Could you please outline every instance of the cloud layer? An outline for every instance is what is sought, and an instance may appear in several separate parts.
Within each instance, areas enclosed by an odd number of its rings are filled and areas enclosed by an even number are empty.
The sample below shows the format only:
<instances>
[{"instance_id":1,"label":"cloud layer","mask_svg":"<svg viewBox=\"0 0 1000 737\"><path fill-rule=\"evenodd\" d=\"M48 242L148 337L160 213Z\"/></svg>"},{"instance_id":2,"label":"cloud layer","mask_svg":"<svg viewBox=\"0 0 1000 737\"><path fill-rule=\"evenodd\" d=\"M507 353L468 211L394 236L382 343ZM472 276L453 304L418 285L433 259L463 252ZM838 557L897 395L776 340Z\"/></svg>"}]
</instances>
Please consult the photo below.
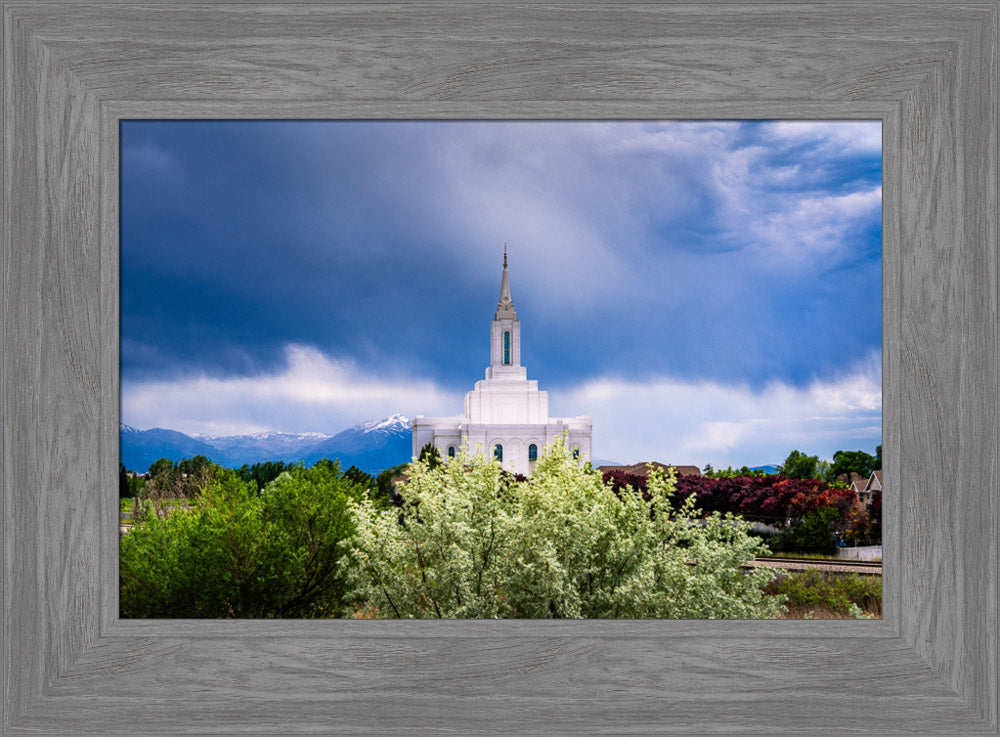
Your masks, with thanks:
<instances>
[{"instance_id":1,"label":"cloud layer","mask_svg":"<svg viewBox=\"0 0 1000 737\"><path fill-rule=\"evenodd\" d=\"M881 371L877 354L848 368L839 377L798 387L775 381L760 389L714 382L692 382L660 377L642 383L609 379L593 380L563 396L550 399L555 408L585 407L594 420L594 456L627 464L647 460L703 466L708 462L717 467L780 463L793 448L829 459L837 449L863 449L870 453L881 440Z\"/></svg>"},{"instance_id":2,"label":"cloud layer","mask_svg":"<svg viewBox=\"0 0 1000 737\"><path fill-rule=\"evenodd\" d=\"M793 447L829 459L835 450L859 444L870 453L881 440L881 373L878 357L873 354L834 380L796 387L775 381L759 391L745 386L655 377L643 382L598 377L570 390L549 392L553 416L589 414L594 422L594 457L626 463L648 460L687 464L723 466L780 462ZM404 377L366 374L351 362L337 361L308 346L286 346L283 370L254 377L215 378L206 376L132 384L123 391L123 414L139 427L161 426L186 432L214 435L242 434L267 430L336 432L354 423L358 417L378 418L398 412L439 416L461 415L465 396L442 388L429 381Z\"/></svg>"},{"instance_id":3,"label":"cloud layer","mask_svg":"<svg viewBox=\"0 0 1000 737\"><path fill-rule=\"evenodd\" d=\"M192 433L215 435L242 434L273 430L292 432L320 432L335 433L358 422L358 418L380 418L399 412L411 416L416 413L449 415L462 412L461 396L443 390L430 381L389 374L373 375L364 372L352 361L332 358L309 346L289 345L284 350L284 366L278 371L249 377L241 376L222 377L203 375L179 379L132 382L122 388L122 412L128 423L141 428L161 427Z\"/></svg>"}]
</instances>

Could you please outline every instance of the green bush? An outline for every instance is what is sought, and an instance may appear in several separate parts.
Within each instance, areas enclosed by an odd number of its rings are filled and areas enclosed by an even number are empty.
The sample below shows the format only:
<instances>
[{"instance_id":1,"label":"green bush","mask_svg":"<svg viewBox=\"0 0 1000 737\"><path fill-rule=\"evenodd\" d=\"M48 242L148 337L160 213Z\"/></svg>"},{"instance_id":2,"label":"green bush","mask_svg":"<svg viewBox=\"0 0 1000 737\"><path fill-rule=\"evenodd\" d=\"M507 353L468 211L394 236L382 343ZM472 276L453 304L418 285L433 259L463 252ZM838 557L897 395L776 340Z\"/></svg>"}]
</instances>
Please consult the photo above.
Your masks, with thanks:
<instances>
[{"instance_id":1,"label":"green bush","mask_svg":"<svg viewBox=\"0 0 1000 737\"><path fill-rule=\"evenodd\" d=\"M244 482L234 470L218 469L193 507L158 517L148 500L133 530L122 538L120 554L120 611L122 617L247 618L278 617L326 617L343 613L344 576L339 564L345 541L355 531L348 504L361 496L361 489L344 478L337 463L310 468L292 467L273 480L259 493L254 480Z\"/></svg>"},{"instance_id":2,"label":"green bush","mask_svg":"<svg viewBox=\"0 0 1000 737\"><path fill-rule=\"evenodd\" d=\"M794 552L832 555L836 553L837 543L833 527L839 516L836 509L825 507L805 515L801 522L768 538L768 544L774 552Z\"/></svg>"},{"instance_id":3,"label":"green bush","mask_svg":"<svg viewBox=\"0 0 1000 737\"><path fill-rule=\"evenodd\" d=\"M747 525L734 517L715 514L702 519L690 500L675 510L670 502L674 482L655 472L648 480L649 501L636 494L618 495L595 474L583 470L559 441L540 458L531 479L521 480L502 472L499 464L478 455L471 458L464 453L436 467L421 461L411 466L398 509L379 509L368 496L351 506L358 525L344 567L356 590L357 616L416 618L650 618L742 618L776 616L781 607L778 599L764 595L763 586L775 576L769 568L744 573L740 566L766 548L747 534Z\"/></svg>"},{"instance_id":4,"label":"green bush","mask_svg":"<svg viewBox=\"0 0 1000 737\"><path fill-rule=\"evenodd\" d=\"M863 611L875 614L881 614L882 582L881 576L869 576L828 574L815 569L796 573L783 574L767 587L769 593L786 597L786 606L793 611L803 611L820 610L851 617L851 606L855 605Z\"/></svg>"}]
</instances>

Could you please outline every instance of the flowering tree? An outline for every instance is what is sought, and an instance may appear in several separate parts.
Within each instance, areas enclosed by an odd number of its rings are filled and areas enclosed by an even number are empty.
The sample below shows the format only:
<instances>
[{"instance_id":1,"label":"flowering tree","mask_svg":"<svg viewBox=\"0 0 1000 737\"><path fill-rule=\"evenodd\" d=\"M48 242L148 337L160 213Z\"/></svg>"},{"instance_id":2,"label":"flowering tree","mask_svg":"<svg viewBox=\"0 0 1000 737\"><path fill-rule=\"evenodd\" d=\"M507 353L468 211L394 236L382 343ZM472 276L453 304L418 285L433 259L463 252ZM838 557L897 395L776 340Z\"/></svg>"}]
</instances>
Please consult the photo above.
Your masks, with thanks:
<instances>
[{"instance_id":1,"label":"flowering tree","mask_svg":"<svg viewBox=\"0 0 1000 737\"><path fill-rule=\"evenodd\" d=\"M540 458L530 479L521 481L504 474L495 461L463 454L436 468L417 461L401 491L403 503L399 509L379 509L368 496L351 505L357 531L342 565L355 590L356 616L403 618L744 618L777 616L781 605L762 591L774 574L766 568L745 572L740 567L765 549L739 518L714 514L702 519L692 500L672 505L673 480L655 472L648 480L647 500L638 494L618 494L597 474L580 467L559 440Z\"/></svg>"}]
</instances>

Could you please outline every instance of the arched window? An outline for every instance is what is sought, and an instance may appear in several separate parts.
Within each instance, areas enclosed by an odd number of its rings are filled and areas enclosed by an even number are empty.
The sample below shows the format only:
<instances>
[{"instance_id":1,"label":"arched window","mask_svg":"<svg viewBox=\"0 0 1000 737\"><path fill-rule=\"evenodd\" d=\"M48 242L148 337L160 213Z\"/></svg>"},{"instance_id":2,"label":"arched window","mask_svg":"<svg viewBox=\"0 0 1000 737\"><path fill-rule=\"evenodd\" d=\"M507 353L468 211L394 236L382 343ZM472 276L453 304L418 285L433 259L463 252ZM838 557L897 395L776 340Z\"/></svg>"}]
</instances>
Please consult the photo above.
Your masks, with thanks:
<instances>
[{"instance_id":1,"label":"arched window","mask_svg":"<svg viewBox=\"0 0 1000 737\"><path fill-rule=\"evenodd\" d=\"M448 451L448 457L450 458L454 458L456 454L456 450L454 446L449 446Z\"/></svg>"},{"instance_id":2,"label":"arched window","mask_svg":"<svg viewBox=\"0 0 1000 737\"><path fill-rule=\"evenodd\" d=\"M529 444L528 455L529 461L536 461L538 454L538 449L536 444Z\"/></svg>"},{"instance_id":3,"label":"arched window","mask_svg":"<svg viewBox=\"0 0 1000 737\"><path fill-rule=\"evenodd\" d=\"M503 461L503 446L497 443L494 447L494 458L499 461Z\"/></svg>"},{"instance_id":4,"label":"arched window","mask_svg":"<svg viewBox=\"0 0 1000 737\"><path fill-rule=\"evenodd\" d=\"M504 365L508 365L511 363L510 354L511 345L510 336L510 332L505 330L504 335L504 357L503 361Z\"/></svg>"}]
</instances>

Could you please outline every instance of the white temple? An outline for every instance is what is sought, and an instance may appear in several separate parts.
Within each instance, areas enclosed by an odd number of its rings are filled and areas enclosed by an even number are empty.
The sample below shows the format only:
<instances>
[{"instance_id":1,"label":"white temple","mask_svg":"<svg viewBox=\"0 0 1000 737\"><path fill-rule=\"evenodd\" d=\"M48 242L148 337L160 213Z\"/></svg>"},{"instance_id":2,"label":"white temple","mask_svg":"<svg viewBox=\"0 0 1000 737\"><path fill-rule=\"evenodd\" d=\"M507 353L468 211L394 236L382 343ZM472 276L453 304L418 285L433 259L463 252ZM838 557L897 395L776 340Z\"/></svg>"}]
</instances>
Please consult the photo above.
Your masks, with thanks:
<instances>
[{"instance_id":1,"label":"white temple","mask_svg":"<svg viewBox=\"0 0 1000 737\"><path fill-rule=\"evenodd\" d=\"M520 363L520 323L511 300L505 247L500 297L490 330L490 365L486 368L484 380L476 381L474 389L466 394L464 416L434 418L417 415L412 423L412 449L415 458L426 443L434 443L443 458L453 457L465 445L471 453L489 453L500 462L505 470L526 475L532 472L538 457L552 441L566 434L565 442L582 463L591 458L592 423L590 417L552 418L548 417L548 393L539 390L537 380L527 380L526 369Z\"/></svg>"}]
</instances>

